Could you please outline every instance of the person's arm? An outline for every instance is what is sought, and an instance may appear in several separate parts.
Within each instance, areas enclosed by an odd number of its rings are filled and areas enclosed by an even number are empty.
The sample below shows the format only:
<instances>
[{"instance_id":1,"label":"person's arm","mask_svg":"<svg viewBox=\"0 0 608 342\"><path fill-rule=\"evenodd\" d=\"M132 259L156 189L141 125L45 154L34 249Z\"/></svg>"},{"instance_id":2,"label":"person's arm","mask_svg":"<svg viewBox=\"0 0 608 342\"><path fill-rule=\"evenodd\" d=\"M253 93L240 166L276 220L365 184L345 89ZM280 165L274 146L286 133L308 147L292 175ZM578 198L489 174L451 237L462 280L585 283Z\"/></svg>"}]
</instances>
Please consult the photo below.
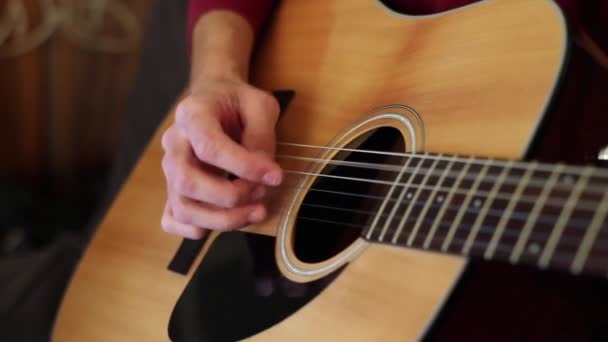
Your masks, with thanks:
<instances>
[{"instance_id":1,"label":"person's arm","mask_svg":"<svg viewBox=\"0 0 608 342\"><path fill-rule=\"evenodd\" d=\"M196 86L200 82L212 77L233 77L244 81L248 79L249 64L254 40L254 33L251 25L241 16L235 12L224 10L218 10L206 14L199 19L193 29L192 36L193 45L191 55L191 85Z\"/></svg>"},{"instance_id":2,"label":"person's arm","mask_svg":"<svg viewBox=\"0 0 608 342\"><path fill-rule=\"evenodd\" d=\"M253 31L254 36L258 37L264 24L268 19L270 13L276 1L274 0L258 0L254 1L242 0L189 0L187 16L187 37L188 51L191 51L193 43L193 35L194 29L199 20L207 14L213 11L225 10L236 14L246 20Z\"/></svg>"},{"instance_id":3,"label":"person's arm","mask_svg":"<svg viewBox=\"0 0 608 342\"><path fill-rule=\"evenodd\" d=\"M254 18L243 11L253 6L251 1L213 1L191 0L192 40L192 56L191 79L185 98L176 106L175 121L163 135L162 143L165 153L162 164L167 182L168 194L166 206L161 223L167 232L194 239L203 237L206 229L233 229L264 220L267 210L259 200L264 196L267 186L276 186L282 182L282 170L273 159L275 144L275 125L278 118L278 104L271 94L248 84L249 64L255 36L263 23L263 17ZM222 177L224 173L234 174L238 179L232 181ZM210 6L219 3L229 4L233 7ZM255 1L256 6L267 2ZM268 12L272 4L268 1ZM243 7L236 7L238 2Z\"/></svg>"}]
</instances>

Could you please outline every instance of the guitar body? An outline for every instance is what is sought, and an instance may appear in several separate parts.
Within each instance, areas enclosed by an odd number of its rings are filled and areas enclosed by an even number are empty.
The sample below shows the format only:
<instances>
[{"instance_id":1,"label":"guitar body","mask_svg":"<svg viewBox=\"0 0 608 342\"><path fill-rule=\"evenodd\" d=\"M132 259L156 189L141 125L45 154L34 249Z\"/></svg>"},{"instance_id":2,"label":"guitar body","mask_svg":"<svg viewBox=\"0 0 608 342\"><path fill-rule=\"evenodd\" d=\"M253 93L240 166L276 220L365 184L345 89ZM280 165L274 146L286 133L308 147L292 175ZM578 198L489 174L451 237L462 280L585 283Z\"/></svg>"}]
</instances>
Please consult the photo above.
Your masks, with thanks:
<instances>
[{"instance_id":1,"label":"guitar body","mask_svg":"<svg viewBox=\"0 0 608 342\"><path fill-rule=\"evenodd\" d=\"M254 62L253 83L267 90L293 89L296 94L282 116L277 129L278 140L318 146L346 147L365 126L366 119L373 119L369 125L392 126L404 135L405 150L518 159L526 158L538 136L564 67L567 45L565 22L557 6L550 0L499 0L482 2L437 15L413 18L393 13L371 0L335 0L331 1L283 1ZM275 261L285 278L298 283L321 281L331 275L333 281L287 317L275 318L276 323L249 336L254 340L413 340L425 337L451 338L460 329L461 336L482 338L470 331L502 326L465 327L452 323L453 330L440 330L452 322L470 323L465 317L468 298L473 298L471 279L483 280L483 276L465 272L469 260L455 256L369 243L359 238L328 259L309 263L298 259L292 248L295 220L285 219L285 206L302 202L305 191L284 188L277 191L270 200L271 215L265 223L244 229L242 234L266 236L276 241ZM165 199L165 181L160 168L161 155L160 136L173 119L170 115L159 129L92 240L75 273L58 314L53 337L55 341L97 341L168 340L167 328L176 303L201 263L206 263L208 252L224 234L211 233L190 266L178 272L167 269L183 241L160 230L160 217ZM540 271L497 265L489 273L501 280L523 274L533 280ZM403 104L406 120L416 128L384 119L374 109ZM496 337L527 337L496 331ZM560 274L548 276L569 281L573 276ZM287 170L295 164L282 160ZM313 179L304 182L304 189L311 186ZM336 155L332 152L321 155L330 159ZM473 266L473 271L491 266ZM519 314L506 312L501 318ZM279 145L278 154L287 148ZM245 324L237 319L235 326Z\"/></svg>"}]
</instances>

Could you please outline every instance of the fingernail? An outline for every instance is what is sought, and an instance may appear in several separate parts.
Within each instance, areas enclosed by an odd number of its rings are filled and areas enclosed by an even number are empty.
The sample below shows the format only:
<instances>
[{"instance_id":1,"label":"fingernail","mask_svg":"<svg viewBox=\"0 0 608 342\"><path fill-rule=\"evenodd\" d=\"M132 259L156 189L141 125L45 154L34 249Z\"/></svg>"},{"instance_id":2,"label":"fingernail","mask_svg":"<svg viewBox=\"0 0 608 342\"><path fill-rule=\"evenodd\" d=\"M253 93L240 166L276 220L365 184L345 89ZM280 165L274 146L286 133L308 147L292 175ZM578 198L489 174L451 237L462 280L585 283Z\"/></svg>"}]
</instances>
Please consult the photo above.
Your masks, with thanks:
<instances>
[{"instance_id":1,"label":"fingernail","mask_svg":"<svg viewBox=\"0 0 608 342\"><path fill-rule=\"evenodd\" d=\"M252 193L252 200L256 201L262 198L266 193L266 187L262 185L258 185L254 190Z\"/></svg>"},{"instance_id":2,"label":"fingernail","mask_svg":"<svg viewBox=\"0 0 608 342\"><path fill-rule=\"evenodd\" d=\"M281 173L278 171L270 171L263 176L263 181L267 184L273 186L279 185L281 182Z\"/></svg>"},{"instance_id":3,"label":"fingernail","mask_svg":"<svg viewBox=\"0 0 608 342\"><path fill-rule=\"evenodd\" d=\"M250 211L249 218L248 216L250 222L255 223L259 222L263 220L265 215L265 211L264 208L260 207L258 207L251 212Z\"/></svg>"}]
</instances>

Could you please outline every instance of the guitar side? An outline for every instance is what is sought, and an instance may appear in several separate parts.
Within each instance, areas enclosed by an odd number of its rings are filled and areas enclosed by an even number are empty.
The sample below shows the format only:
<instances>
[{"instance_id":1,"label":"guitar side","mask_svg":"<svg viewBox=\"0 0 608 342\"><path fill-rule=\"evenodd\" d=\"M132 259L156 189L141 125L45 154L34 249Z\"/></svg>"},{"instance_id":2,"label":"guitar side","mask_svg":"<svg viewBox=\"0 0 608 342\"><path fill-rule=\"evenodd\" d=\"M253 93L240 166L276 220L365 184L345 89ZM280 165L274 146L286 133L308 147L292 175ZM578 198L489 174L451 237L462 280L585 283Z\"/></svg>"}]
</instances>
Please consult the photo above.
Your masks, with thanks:
<instances>
[{"instance_id":1,"label":"guitar side","mask_svg":"<svg viewBox=\"0 0 608 342\"><path fill-rule=\"evenodd\" d=\"M387 13L371 1L284 1L255 64L254 83L266 89L295 88L297 95L278 127L278 140L324 145L360 115L373 108L392 103L405 103L420 112L425 122L427 151L478 155L517 159L522 156L535 133L555 87L563 61L566 46L564 20L553 2L542 0L502 0L488 1L432 17L409 18ZM190 279L195 267L185 276L168 271L166 267L182 241L161 231L159 224L165 198L164 179L160 167L161 153L160 136L171 120L171 115L159 129L98 230L76 271L61 306L53 337L57 341L97 341L166 340L169 317L180 294ZM348 338L353 340L414 339L422 334L457 280L466 260L417 251L407 251L385 246L369 245L324 292L292 317L256 337L263 340L324 339ZM281 214L276 210L265 223L247 230L273 236ZM193 265L198 265L204 254L204 250ZM525 74L536 76L522 81ZM532 21L536 30L528 29Z\"/></svg>"}]
</instances>

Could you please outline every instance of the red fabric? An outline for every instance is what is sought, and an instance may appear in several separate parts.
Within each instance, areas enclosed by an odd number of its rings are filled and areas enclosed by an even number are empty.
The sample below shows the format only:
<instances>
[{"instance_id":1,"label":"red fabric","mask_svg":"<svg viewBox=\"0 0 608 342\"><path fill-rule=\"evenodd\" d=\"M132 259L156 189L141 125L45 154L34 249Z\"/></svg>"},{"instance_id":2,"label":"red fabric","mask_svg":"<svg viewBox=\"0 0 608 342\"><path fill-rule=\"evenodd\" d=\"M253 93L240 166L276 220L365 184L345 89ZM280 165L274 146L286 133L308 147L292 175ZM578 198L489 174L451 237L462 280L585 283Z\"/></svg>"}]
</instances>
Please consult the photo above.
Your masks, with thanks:
<instances>
[{"instance_id":1,"label":"red fabric","mask_svg":"<svg viewBox=\"0 0 608 342\"><path fill-rule=\"evenodd\" d=\"M192 36L194 27L198 19L205 14L213 10L225 9L233 11L244 17L251 25L256 35L259 33L264 21L269 14L275 1L269 0L189 0L187 18L187 35L188 51L191 52Z\"/></svg>"}]
</instances>

